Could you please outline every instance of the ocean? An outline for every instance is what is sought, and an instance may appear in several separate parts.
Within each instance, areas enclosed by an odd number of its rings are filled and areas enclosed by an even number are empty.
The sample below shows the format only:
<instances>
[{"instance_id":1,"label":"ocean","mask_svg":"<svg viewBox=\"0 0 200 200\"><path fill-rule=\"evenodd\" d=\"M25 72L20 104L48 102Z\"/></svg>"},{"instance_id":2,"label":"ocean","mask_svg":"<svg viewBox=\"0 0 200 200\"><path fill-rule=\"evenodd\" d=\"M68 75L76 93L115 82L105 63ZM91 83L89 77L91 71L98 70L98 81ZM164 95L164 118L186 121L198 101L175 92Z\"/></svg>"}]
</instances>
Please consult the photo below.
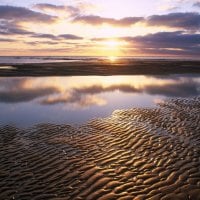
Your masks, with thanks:
<instances>
[{"instance_id":1,"label":"ocean","mask_svg":"<svg viewBox=\"0 0 200 200\"><path fill-rule=\"evenodd\" d=\"M101 56L97 57L91 56L0 56L0 64L21 64L40 63L50 63L69 62L93 62L100 61L111 60L114 58L118 59L119 60L123 59L124 60L142 60L140 59L149 60L157 59L160 60L169 60L167 59L173 60L171 59L180 60L187 60L187 58L182 58L162 57L125 57Z\"/></svg>"}]
</instances>

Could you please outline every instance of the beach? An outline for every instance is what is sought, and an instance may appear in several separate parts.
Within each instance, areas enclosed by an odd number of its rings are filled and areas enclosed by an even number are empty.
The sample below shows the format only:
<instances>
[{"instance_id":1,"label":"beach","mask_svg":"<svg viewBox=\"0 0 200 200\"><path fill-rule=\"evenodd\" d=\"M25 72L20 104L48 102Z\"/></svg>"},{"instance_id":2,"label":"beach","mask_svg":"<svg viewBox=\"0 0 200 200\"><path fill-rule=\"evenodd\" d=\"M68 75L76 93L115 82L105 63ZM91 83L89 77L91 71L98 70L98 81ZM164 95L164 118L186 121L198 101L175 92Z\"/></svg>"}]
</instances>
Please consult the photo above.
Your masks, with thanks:
<instances>
[{"instance_id":1,"label":"beach","mask_svg":"<svg viewBox=\"0 0 200 200\"><path fill-rule=\"evenodd\" d=\"M154 0L126 1L81 0L70 1L34 0L26 1L0 0L0 200L200 200L200 12L200 0L168 0L158 1Z\"/></svg>"},{"instance_id":2,"label":"beach","mask_svg":"<svg viewBox=\"0 0 200 200\"><path fill-rule=\"evenodd\" d=\"M1 111L0 132L0 199L7 200L11 199L28 200L127 200L200 200L200 102L199 91L200 83L199 79L200 61L144 60L120 60L113 63L106 61L98 62L90 61L67 63L55 63L1 64L0 71L0 107Z\"/></svg>"},{"instance_id":3,"label":"beach","mask_svg":"<svg viewBox=\"0 0 200 200\"><path fill-rule=\"evenodd\" d=\"M122 58L113 62L108 59L97 60L87 59L78 61L70 62L61 62L57 63L55 62L51 63L49 60L49 63L20 63L16 64L2 63L0 65L0 76L4 76L8 77L13 76L13 77L18 76L79 76L96 75L100 76L125 75L152 75L173 74L180 73L178 74L193 73L200 73L200 61L190 60L186 61L178 60L157 60L128 59Z\"/></svg>"},{"instance_id":4,"label":"beach","mask_svg":"<svg viewBox=\"0 0 200 200\"><path fill-rule=\"evenodd\" d=\"M190 99L171 99L170 101L160 103L159 108L149 109L139 108L124 110L116 110L110 117L104 118L94 119L83 125L75 127L67 125L41 124L36 125L27 129L21 129L10 126L4 126L0 128L1 139L0 142L0 156L1 160L0 169L0 189L1 199L30 199L37 200L43 199L68 200L66 199L92 200L96 199L103 200L119 199L120 200L137 200L158 199L165 200L174 199L179 200L189 199L196 200L200 199L200 134L200 99L197 97Z\"/></svg>"}]
</instances>

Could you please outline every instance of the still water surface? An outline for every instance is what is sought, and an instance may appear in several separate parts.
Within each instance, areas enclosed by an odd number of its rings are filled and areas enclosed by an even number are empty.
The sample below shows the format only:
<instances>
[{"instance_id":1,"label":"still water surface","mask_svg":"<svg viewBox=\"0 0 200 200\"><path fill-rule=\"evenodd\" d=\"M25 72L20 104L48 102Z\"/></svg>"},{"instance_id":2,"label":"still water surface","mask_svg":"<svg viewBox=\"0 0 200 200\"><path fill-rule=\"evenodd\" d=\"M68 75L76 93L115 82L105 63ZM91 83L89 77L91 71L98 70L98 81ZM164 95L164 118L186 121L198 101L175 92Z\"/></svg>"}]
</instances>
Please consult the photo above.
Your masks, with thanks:
<instances>
[{"instance_id":1,"label":"still water surface","mask_svg":"<svg viewBox=\"0 0 200 200\"><path fill-rule=\"evenodd\" d=\"M15 78L0 77L0 125L14 125L20 127L25 127L32 126L39 123L76 124L84 123L93 118L105 117L110 115L115 109L126 109L136 107L155 107L157 102L160 102L168 98L188 97L198 96L200 93L200 76L189 74L187 75L155 76L112 76L102 77L98 76L64 77L39 77L35 78L25 77L13 77Z\"/></svg>"}]
</instances>

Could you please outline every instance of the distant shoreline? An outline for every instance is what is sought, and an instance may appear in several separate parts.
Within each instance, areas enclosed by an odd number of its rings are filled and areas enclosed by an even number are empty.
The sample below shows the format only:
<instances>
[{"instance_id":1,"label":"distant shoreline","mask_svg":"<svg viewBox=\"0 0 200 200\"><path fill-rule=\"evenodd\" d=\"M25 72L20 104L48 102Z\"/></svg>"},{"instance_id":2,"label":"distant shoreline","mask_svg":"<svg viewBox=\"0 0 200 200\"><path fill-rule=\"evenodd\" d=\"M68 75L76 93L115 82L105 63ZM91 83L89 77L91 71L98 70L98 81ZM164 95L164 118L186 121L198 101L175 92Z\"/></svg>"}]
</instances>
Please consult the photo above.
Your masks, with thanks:
<instances>
[{"instance_id":1,"label":"distant shoreline","mask_svg":"<svg viewBox=\"0 0 200 200\"><path fill-rule=\"evenodd\" d=\"M138 60L120 59L122 60L117 60L113 62L108 60L90 61L91 60L86 61L74 62L45 63L23 64L0 64L0 76L6 77L21 76L80 76L97 75L101 76L120 75L160 75L175 74L196 73L200 73L200 61L190 61L168 60Z\"/></svg>"}]
</instances>

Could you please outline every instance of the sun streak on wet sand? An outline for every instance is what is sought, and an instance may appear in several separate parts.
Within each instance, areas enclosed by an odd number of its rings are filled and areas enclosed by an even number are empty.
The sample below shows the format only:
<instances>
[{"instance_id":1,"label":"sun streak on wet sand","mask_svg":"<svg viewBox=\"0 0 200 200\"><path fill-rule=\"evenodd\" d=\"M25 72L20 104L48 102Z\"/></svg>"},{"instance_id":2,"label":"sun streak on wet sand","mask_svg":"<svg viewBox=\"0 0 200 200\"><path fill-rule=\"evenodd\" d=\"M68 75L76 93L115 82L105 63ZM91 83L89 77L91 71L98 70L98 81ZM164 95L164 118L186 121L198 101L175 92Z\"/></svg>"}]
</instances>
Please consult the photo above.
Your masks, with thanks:
<instances>
[{"instance_id":1,"label":"sun streak on wet sand","mask_svg":"<svg viewBox=\"0 0 200 200\"><path fill-rule=\"evenodd\" d=\"M11 66L0 66L0 70L5 69L10 69L8 70L17 69L15 67Z\"/></svg>"}]
</instances>

